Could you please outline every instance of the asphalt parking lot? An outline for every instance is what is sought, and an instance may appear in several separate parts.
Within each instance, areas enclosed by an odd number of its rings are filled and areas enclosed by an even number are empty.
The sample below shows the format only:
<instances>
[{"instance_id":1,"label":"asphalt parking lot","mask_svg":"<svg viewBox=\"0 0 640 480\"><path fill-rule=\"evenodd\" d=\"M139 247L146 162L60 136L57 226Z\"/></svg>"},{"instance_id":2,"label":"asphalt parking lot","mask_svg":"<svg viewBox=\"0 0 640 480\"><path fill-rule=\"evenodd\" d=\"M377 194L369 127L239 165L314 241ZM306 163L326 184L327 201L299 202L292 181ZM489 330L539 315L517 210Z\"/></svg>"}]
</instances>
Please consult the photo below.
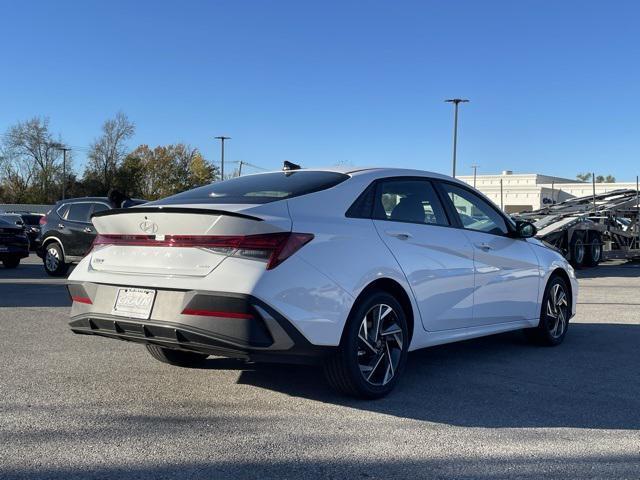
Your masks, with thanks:
<instances>
[{"instance_id":1,"label":"asphalt parking lot","mask_svg":"<svg viewBox=\"0 0 640 480\"><path fill-rule=\"evenodd\" d=\"M405 377L393 395L375 402L346 399L330 392L319 371L309 367L253 365L212 357L205 369L183 369L167 366L152 359L140 345L70 334L66 326L69 301L62 281L46 277L37 258L32 258L15 270L0 270L0 478L58 479L121 478L256 478L464 478L527 479L552 478L640 478L640 263L611 263L580 272L581 294L577 311L565 343L557 349L529 346L518 332L411 353Z\"/></svg>"}]
</instances>

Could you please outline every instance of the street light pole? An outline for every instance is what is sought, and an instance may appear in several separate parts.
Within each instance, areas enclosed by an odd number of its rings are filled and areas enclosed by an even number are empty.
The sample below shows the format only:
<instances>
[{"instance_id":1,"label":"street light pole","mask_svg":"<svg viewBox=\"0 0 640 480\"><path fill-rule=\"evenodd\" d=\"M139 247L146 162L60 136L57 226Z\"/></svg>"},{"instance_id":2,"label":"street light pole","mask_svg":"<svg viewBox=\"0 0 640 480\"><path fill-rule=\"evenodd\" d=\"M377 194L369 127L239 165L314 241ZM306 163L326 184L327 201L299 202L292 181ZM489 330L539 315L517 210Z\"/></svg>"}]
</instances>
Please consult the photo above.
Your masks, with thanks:
<instances>
[{"instance_id":1,"label":"street light pole","mask_svg":"<svg viewBox=\"0 0 640 480\"><path fill-rule=\"evenodd\" d=\"M478 170L479 165L475 164L471 165L471 167L473 170L473 187L476 188L477 168Z\"/></svg>"},{"instance_id":2,"label":"street light pole","mask_svg":"<svg viewBox=\"0 0 640 480\"><path fill-rule=\"evenodd\" d=\"M225 136L216 136L215 139L219 139L221 142L221 179L223 182L224 178L224 146L225 140L231 139L231 137Z\"/></svg>"},{"instance_id":3,"label":"street light pole","mask_svg":"<svg viewBox=\"0 0 640 480\"><path fill-rule=\"evenodd\" d=\"M66 171L67 151L71 151L71 148L64 147L63 145L59 144L53 144L53 147L63 152L63 169L62 192L62 200L64 200L66 195Z\"/></svg>"},{"instance_id":4,"label":"street light pole","mask_svg":"<svg viewBox=\"0 0 640 480\"><path fill-rule=\"evenodd\" d=\"M467 99L456 98L444 100L447 103L454 103L454 121L453 144L453 154L452 175L455 179L456 173L456 164L457 142L457 137L458 115L458 109L460 103L466 103L470 101Z\"/></svg>"}]
</instances>

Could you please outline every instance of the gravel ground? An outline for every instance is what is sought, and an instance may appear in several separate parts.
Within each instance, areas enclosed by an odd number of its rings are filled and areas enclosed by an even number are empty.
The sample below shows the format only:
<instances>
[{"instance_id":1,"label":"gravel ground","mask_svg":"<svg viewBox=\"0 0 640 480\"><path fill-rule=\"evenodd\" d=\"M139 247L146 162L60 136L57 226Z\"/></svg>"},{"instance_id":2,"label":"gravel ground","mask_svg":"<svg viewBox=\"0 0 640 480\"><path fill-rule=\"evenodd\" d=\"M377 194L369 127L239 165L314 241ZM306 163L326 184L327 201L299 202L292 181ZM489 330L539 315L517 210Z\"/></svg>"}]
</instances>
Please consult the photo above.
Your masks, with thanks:
<instances>
[{"instance_id":1,"label":"gravel ground","mask_svg":"<svg viewBox=\"0 0 640 480\"><path fill-rule=\"evenodd\" d=\"M62 281L46 278L37 259L31 258L16 270L0 270L0 479L181 478L290 479L309 478L462 478L531 479L640 478L640 265L613 263L581 272L579 308L564 344L558 348L530 347L518 332L411 353L407 371L396 393L379 401L354 401L331 393L317 368L249 364L213 357L204 369L182 369L155 362L140 345L70 334L66 325L69 301Z\"/></svg>"}]
</instances>

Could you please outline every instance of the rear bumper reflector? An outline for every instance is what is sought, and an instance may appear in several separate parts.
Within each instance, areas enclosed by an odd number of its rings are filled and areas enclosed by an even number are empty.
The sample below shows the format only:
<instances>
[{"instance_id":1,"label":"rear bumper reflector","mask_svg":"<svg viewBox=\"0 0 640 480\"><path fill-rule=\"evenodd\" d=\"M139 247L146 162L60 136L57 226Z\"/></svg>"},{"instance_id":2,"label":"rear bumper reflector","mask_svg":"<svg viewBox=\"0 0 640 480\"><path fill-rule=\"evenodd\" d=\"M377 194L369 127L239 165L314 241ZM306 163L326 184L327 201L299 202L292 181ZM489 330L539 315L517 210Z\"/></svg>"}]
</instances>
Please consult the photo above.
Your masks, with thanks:
<instances>
[{"instance_id":1,"label":"rear bumper reflector","mask_svg":"<svg viewBox=\"0 0 640 480\"><path fill-rule=\"evenodd\" d=\"M253 318L253 315L246 313L235 312L215 311L210 310L194 309L187 308L182 311L182 314L186 315L203 316L213 317L228 318L249 319Z\"/></svg>"},{"instance_id":2,"label":"rear bumper reflector","mask_svg":"<svg viewBox=\"0 0 640 480\"><path fill-rule=\"evenodd\" d=\"M87 297L77 296L72 296L72 301L80 303L92 305L92 303L91 299Z\"/></svg>"}]
</instances>

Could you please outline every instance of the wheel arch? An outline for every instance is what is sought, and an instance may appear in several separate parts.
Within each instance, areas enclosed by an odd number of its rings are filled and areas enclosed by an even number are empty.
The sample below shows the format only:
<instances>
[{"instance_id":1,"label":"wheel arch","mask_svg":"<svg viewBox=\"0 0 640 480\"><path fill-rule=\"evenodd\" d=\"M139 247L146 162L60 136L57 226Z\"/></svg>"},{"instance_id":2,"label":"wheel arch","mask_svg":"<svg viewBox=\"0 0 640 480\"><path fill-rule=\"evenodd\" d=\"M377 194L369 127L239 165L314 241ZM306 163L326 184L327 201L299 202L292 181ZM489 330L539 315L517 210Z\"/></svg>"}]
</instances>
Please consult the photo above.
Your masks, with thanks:
<instances>
[{"instance_id":1,"label":"wheel arch","mask_svg":"<svg viewBox=\"0 0 640 480\"><path fill-rule=\"evenodd\" d=\"M356 306L360 300L373 291L384 291L394 296L402 307L407 318L407 324L409 331L409 346L411 343L415 327L415 318L413 306L409 295L403 286L395 280L388 278L378 278L367 285L359 294L355 300L351 309L350 314Z\"/></svg>"},{"instance_id":2,"label":"wheel arch","mask_svg":"<svg viewBox=\"0 0 640 480\"><path fill-rule=\"evenodd\" d=\"M50 236L45 238L42 242L42 247L43 251L46 249L47 245L51 244L52 243L57 243L60 247L62 250L63 255L66 257L66 254L65 249L61 241L57 237L53 236Z\"/></svg>"}]
</instances>

